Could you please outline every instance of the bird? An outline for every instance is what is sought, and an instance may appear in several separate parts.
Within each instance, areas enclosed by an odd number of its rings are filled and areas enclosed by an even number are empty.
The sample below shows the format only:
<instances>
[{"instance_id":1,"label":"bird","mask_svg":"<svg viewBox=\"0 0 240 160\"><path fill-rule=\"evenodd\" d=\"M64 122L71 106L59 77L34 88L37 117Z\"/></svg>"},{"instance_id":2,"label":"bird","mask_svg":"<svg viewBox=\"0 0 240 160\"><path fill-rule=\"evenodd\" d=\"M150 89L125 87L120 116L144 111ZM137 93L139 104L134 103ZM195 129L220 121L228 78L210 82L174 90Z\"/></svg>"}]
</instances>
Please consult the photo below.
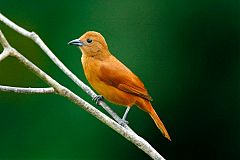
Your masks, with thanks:
<instances>
[{"instance_id":1,"label":"bird","mask_svg":"<svg viewBox=\"0 0 240 160\"><path fill-rule=\"evenodd\" d=\"M94 99L98 102L99 100L106 99L112 103L122 106L126 106L127 108L123 118L125 120L128 112L131 107L135 105L141 109L149 114L164 137L171 141L171 139L163 123L156 112L151 104L152 98L149 94L142 81L128 68L114 56L110 52L107 44L104 37L98 32L94 31L88 31L79 38L72 40L67 44L74 45L79 47L82 53L81 61L86 78L90 84L95 90L99 95Z\"/></svg>"}]
</instances>

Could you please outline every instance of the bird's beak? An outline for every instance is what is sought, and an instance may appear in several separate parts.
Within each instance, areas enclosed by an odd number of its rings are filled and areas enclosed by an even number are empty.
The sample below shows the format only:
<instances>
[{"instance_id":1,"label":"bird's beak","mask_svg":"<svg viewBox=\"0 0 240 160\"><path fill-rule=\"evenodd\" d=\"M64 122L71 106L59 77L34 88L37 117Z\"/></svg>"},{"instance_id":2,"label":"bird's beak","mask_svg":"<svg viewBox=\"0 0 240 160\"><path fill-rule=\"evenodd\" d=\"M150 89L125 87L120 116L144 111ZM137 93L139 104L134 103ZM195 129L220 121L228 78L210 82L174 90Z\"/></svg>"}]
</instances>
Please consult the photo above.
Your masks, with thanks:
<instances>
[{"instance_id":1,"label":"bird's beak","mask_svg":"<svg viewBox=\"0 0 240 160\"><path fill-rule=\"evenodd\" d=\"M83 46L85 44L83 42L78 39L74 39L76 40L73 40L67 43L70 45Z\"/></svg>"}]
</instances>

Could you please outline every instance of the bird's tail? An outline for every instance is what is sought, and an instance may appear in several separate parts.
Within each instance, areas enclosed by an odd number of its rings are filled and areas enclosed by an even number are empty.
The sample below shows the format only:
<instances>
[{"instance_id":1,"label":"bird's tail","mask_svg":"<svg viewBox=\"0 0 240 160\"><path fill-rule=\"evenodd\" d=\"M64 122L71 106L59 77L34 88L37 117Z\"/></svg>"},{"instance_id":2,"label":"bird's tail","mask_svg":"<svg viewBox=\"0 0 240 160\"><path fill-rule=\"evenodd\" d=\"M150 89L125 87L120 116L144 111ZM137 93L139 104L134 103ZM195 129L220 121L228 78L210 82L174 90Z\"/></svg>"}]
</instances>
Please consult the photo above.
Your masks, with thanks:
<instances>
[{"instance_id":1,"label":"bird's tail","mask_svg":"<svg viewBox=\"0 0 240 160\"><path fill-rule=\"evenodd\" d=\"M146 100L144 104L139 103L137 104L140 108L149 113L149 114L154 121L156 125L160 130L165 138L166 138L171 141L171 139L163 123L155 111L150 102L147 102L146 104Z\"/></svg>"},{"instance_id":2,"label":"bird's tail","mask_svg":"<svg viewBox=\"0 0 240 160\"><path fill-rule=\"evenodd\" d=\"M169 140L171 141L171 139L163 123L153 108L152 109L149 113L149 114L154 121L157 127L159 128L163 135L165 137Z\"/></svg>"}]
</instances>

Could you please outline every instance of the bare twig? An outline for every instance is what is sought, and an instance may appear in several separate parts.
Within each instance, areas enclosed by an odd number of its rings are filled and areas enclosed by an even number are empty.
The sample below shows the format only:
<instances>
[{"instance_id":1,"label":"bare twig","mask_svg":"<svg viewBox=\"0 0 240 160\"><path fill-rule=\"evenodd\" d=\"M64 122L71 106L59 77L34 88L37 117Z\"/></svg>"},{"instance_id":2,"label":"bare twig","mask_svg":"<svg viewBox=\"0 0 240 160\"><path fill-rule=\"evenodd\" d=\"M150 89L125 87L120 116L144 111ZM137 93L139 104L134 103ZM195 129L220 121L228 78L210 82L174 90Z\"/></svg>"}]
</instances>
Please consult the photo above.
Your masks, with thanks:
<instances>
[{"instance_id":1,"label":"bare twig","mask_svg":"<svg viewBox=\"0 0 240 160\"><path fill-rule=\"evenodd\" d=\"M4 49L2 53L0 55L0 62L4 59L9 56L10 52L6 49Z\"/></svg>"},{"instance_id":2,"label":"bare twig","mask_svg":"<svg viewBox=\"0 0 240 160\"><path fill-rule=\"evenodd\" d=\"M17 93L32 94L42 94L55 93L54 89L52 87L46 88L30 88L16 87L6 86L0 85L0 91L11 92Z\"/></svg>"},{"instance_id":3,"label":"bare twig","mask_svg":"<svg viewBox=\"0 0 240 160\"><path fill-rule=\"evenodd\" d=\"M4 49L6 49L10 48L10 46L7 40L6 39L3 34L0 34L0 42ZM1 16L1 15L0 14L0 16Z\"/></svg>"},{"instance_id":4,"label":"bare twig","mask_svg":"<svg viewBox=\"0 0 240 160\"><path fill-rule=\"evenodd\" d=\"M145 140L139 136L126 125L122 126L117 123L113 120L100 111L78 96L71 91L67 88L60 84L55 80L35 65L7 43L7 41L0 30L0 42L3 46L4 50L0 56L0 60L2 60L8 56L12 56L16 58L29 69L49 85L51 88L45 89L58 94L67 98L78 105L98 119L110 127L124 137L134 144L146 153L152 158L158 160L163 160L164 158ZM48 55L55 64L77 84L86 92L92 97L95 97L96 95L91 89L82 82L68 69L62 64L48 48L39 37L33 32L29 32L22 28L18 26L12 22L0 13L0 20L14 30L26 37L30 38L41 47L44 52ZM100 103L104 106L104 101ZM34 90L36 91L36 87Z\"/></svg>"}]
</instances>

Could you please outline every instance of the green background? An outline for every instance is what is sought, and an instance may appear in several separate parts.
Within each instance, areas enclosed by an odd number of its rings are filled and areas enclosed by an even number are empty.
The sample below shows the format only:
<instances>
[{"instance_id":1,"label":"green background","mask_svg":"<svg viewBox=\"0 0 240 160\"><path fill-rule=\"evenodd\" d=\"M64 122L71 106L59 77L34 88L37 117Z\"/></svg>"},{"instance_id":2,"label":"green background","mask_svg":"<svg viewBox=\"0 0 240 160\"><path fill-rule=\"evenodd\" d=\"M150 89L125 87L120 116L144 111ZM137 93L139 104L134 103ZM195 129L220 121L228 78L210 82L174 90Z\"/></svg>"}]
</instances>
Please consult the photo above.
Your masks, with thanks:
<instances>
[{"instance_id":1,"label":"green background","mask_svg":"<svg viewBox=\"0 0 240 160\"><path fill-rule=\"evenodd\" d=\"M203 0L199 1L185 0L123 0L119 1L101 0L97 1L89 0L54 1L46 0L33 1L21 0L0 0L0 11L11 20L28 30L36 32L63 63L82 80L88 84L85 78L80 61L81 53L77 48L67 45L67 42L80 36L86 31L93 30L101 32L108 43L111 52L141 78L154 100L153 105L165 124L172 138L172 142L167 141L156 127L148 114L135 107L130 112L128 118L131 127L157 149L161 155L168 159L182 159L187 160L196 159L240 159L240 34L240 0ZM150 158L135 146L83 110L64 98L56 95L25 95L0 92L0 160L4 159L71 160L80 159L93 160L128 159L145 160ZM4 25L0 24L1 29L11 44L15 48L62 84L69 88L92 104L91 98L66 77L33 42L15 32ZM29 87L46 87L47 85L25 68L16 59L8 58L0 63L0 84L5 85ZM123 114L124 108L110 104L117 113Z\"/></svg>"}]
</instances>

